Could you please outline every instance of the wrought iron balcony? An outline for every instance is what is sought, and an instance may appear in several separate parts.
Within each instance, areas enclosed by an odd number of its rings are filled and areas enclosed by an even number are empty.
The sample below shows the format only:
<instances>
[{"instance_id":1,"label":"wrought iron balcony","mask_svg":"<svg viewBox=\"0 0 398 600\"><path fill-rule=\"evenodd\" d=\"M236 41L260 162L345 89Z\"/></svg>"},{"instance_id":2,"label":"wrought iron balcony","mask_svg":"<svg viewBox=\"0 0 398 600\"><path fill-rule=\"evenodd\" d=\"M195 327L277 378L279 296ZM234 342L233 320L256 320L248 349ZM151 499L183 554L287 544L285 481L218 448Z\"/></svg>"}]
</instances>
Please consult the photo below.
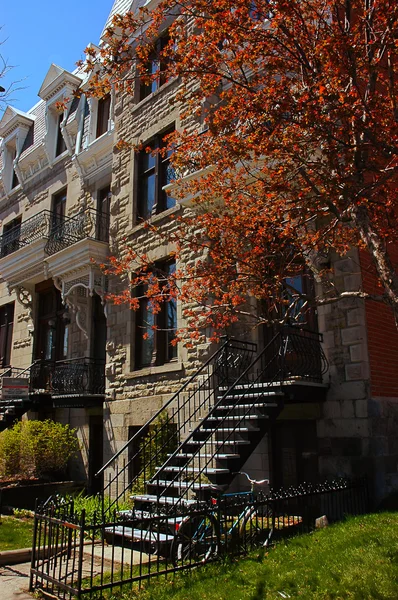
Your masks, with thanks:
<instances>
[{"instance_id":1,"label":"wrought iron balcony","mask_svg":"<svg viewBox=\"0 0 398 600\"><path fill-rule=\"evenodd\" d=\"M86 209L72 217L64 217L58 221L53 214L53 220L48 240L45 249L46 254L50 256L84 239L89 239L104 242L108 242L109 236L109 214L103 213L93 209Z\"/></svg>"},{"instance_id":2,"label":"wrought iron balcony","mask_svg":"<svg viewBox=\"0 0 398 600\"><path fill-rule=\"evenodd\" d=\"M82 358L61 361L57 361L54 366L54 370L52 376L51 387L53 396L75 397L86 396L96 396L105 394L105 361L86 357Z\"/></svg>"},{"instance_id":3,"label":"wrought iron balcony","mask_svg":"<svg viewBox=\"0 0 398 600\"><path fill-rule=\"evenodd\" d=\"M261 366L267 380L278 378L282 381L307 381L317 383L322 383L324 374L328 371L328 362L321 345L322 335L316 332L293 326L284 326L269 346L269 350L264 356L262 361L267 367Z\"/></svg>"},{"instance_id":4,"label":"wrought iron balcony","mask_svg":"<svg viewBox=\"0 0 398 600\"><path fill-rule=\"evenodd\" d=\"M34 394L50 394L52 390L52 379L55 366L55 362L51 360L46 360L36 360L32 365L30 369L30 391Z\"/></svg>"},{"instance_id":5,"label":"wrought iron balcony","mask_svg":"<svg viewBox=\"0 0 398 600\"><path fill-rule=\"evenodd\" d=\"M52 214L49 210L44 210L23 222L17 225L5 233L0 238L0 258L2 258L13 253L22 248L29 245L38 240L45 238L49 236L52 219Z\"/></svg>"}]
</instances>

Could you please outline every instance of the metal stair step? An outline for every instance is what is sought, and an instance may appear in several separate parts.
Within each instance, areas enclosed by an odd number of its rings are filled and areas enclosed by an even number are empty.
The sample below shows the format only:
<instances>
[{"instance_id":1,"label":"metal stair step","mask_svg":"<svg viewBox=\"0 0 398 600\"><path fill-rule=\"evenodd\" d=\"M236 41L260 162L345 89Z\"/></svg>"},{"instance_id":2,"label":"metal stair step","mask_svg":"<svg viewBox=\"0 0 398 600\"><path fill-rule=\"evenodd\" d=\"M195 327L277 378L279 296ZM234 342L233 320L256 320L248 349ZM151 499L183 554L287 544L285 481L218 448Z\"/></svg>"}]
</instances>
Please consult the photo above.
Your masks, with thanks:
<instances>
[{"instance_id":1,"label":"metal stair step","mask_svg":"<svg viewBox=\"0 0 398 600\"><path fill-rule=\"evenodd\" d=\"M206 441L204 445L204 446L209 445L221 445L219 444L228 445L249 445L251 442L248 440L229 440L225 441L217 440L210 441L212 442ZM184 444L188 446L191 445L201 445L200 441L189 440Z\"/></svg>"},{"instance_id":2,"label":"metal stair step","mask_svg":"<svg viewBox=\"0 0 398 600\"><path fill-rule=\"evenodd\" d=\"M276 381L272 382L262 382L254 383L238 384L234 386L233 391L238 390L248 390L261 389L259 390L269 389L269 393L273 393L275 390L280 391L283 393L281 389L281 381ZM230 388L226 386L221 386L218 388L220 392L221 391L227 392Z\"/></svg>"},{"instance_id":3,"label":"metal stair step","mask_svg":"<svg viewBox=\"0 0 398 600\"><path fill-rule=\"evenodd\" d=\"M184 490L188 489L193 490L201 490L208 489L220 491L223 491L229 486L225 485L220 485L208 483L195 483L191 481L181 481L177 480L173 481L165 480L152 480L145 483L148 485L169 488L174 488Z\"/></svg>"},{"instance_id":4,"label":"metal stair step","mask_svg":"<svg viewBox=\"0 0 398 600\"><path fill-rule=\"evenodd\" d=\"M247 408L247 405L238 404L234 404L232 405L223 405L217 406L216 410L227 410L242 409ZM256 404L252 404L250 408L254 409L261 408L275 408L278 406L277 403L254 403Z\"/></svg>"},{"instance_id":5,"label":"metal stair step","mask_svg":"<svg viewBox=\"0 0 398 600\"><path fill-rule=\"evenodd\" d=\"M240 455L235 453L224 453L220 454L204 453L200 453L200 457L203 458L213 458L216 460L223 460L240 458ZM176 455L176 458L194 458L199 456L198 452L197 454L189 453L181 453Z\"/></svg>"},{"instance_id":6,"label":"metal stair step","mask_svg":"<svg viewBox=\"0 0 398 600\"><path fill-rule=\"evenodd\" d=\"M243 400L247 400L247 401L255 399L259 399L260 397L271 398L279 397L284 395L283 391L279 392L272 391L270 392L264 392L258 391L260 392L246 393L228 394L227 396L221 395L217 396L218 400L224 399L229 401L231 400L235 400L239 401Z\"/></svg>"},{"instance_id":7,"label":"metal stair step","mask_svg":"<svg viewBox=\"0 0 398 600\"><path fill-rule=\"evenodd\" d=\"M269 415L253 415L249 414L251 415L236 415L208 417L206 421L209 422L216 422L239 421L248 419L249 420L256 420L264 418L269 418Z\"/></svg>"},{"instance_id":8,"label":"metal stair step","mask_svg":"<svg viewBox=\"0 0 398 600\"><path fill-rule=\"evenodd\" d=\"M245 433L252 432L256 432L260 431L260 428L256 427L249 428L247 427L242 427L226 428L222 427L224 428L218 428L214 429L210 428L209 429L205 428L199 430L207 433L228 432ZM231 443L233 442L231 439Z\"/></svg>"},{"instance_id":9,"label":"metal stair step","mask_svg":"<svg viewBox=\"0 0 398 600\"><path fill-rule=\"evenodd\" d=\"M171 497L158 496L149 494L143 495L133 495L129 498L135 501L157 504L166 505L173 505L179 503L187 506L197 504L196 500L183 499L179 498Z\"/></svg>"},{"instance_id":10,"label":"metal stair step","mask_svg":"<svg viewBox=\"0 0 398 600\"><path fill-rule=\"evenodd\" d=\"M151 520L154 516L158 516L157 513L138 509L133 509L129 510L124 510L117 512L118 516L128 519L130 518L136 520ZM177 523L181 523L185 516L175 516L175 517L162 519L162 521L170 525L174 525Z\"/></svg>"},{"instance_id":11,"label":"metal stair step","mask_svg":"<svg viewBox=\"0 0 398 600\"><path fill-rule=\"evenodd\" d=\"M163 472L179 472L199 473L204 472L202 473L206 475L227 474L231 471L225 468L206 468L202 469L198 467L187 467L171 466L167 466L160 470Z\"/></svg>"},{"instance_id":12,"label":"metal stair step","mask_svg":"<svg viewBox=\"0 0 398 600\"><path fill-rule=\"evenodd\" d=\"M133 541L138 542L161 543L172 542L175 536L171 534L167 534L156 531L152 531L137 529L135 529L121 525L106 527L105 530L106 533L123 537L129 539Z\"/></svg>"}]
</instances>

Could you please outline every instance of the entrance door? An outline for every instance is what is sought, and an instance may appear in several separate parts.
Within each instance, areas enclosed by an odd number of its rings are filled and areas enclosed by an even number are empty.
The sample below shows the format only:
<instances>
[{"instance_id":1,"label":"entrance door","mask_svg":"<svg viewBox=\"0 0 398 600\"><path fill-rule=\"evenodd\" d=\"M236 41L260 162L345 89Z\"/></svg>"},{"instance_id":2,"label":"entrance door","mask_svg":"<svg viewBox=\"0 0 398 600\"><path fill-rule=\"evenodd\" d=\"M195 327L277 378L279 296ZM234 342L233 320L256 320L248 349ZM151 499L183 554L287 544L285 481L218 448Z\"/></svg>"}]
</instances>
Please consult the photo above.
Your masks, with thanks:
<instances>
[{"instance_id":1,"label":"entrance door","mask_svg":"<svg viewBox=\"0 0 398 600\"><path fill-rule=\"evenodd\" d=\"M93 495L99 493L103 488L103 481L102 477L95 477L95 474L99 471L103 464L103 415L89 415L89 448L88 467L89 465L88 474L88 492Z\"/></svg>"},{"instance_id":2,"label":"entrance door","mask_svg":"<svg viewBox=\"0 0 398 600\"><path fill-rule=\"evenodd\" d=\"M92 299L93 305L92 304L93 310L92 309L93 318L92 355L95 360L105 361L106 355L107 325L106 318L104 312L104 308L101 302L101 298L96 294L94 294Z\"/></svg>"},{"instance_id":3,"label":"entrance door","mask_svg":"<svg viewBox=\"0 0 398 600\"><path fill-rule=\"evenodd\" d=\"M318 479L318 459L316 426L316 422L312 420L298 420L296 421L277 421L273 429L272 436L272 446L273 466L272 481L273 487L294 487L301 483L308 482L316 482Z\"/></svg>"}]
</instances>

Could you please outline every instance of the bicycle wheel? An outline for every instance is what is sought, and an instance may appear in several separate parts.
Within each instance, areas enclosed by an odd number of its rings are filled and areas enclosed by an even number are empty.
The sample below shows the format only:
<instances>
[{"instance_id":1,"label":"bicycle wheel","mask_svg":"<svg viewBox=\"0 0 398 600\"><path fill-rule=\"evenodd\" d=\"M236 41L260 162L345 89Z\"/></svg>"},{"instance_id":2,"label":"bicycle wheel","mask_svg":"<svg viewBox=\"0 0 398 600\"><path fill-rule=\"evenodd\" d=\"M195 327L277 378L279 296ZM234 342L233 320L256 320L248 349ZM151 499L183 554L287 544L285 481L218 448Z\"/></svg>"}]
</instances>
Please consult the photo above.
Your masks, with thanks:
<instances>
[{"instance_id":1,"label":"bicycle wheel","mask_svg":"<svg viewBox=\"0 0 398 600\"><path fill-rule=\"evenodd\" d=\"M269 546L273 531L273 514L272 510L268 505L264 504L265 505L254 506L250 508L242 520L242 523L239 530L239 537L243 548L246 552L257 546Z\"/></svg>"},{"instance_id":2,"label":"bicycle wheel","mask_svg":"<svg viewBox=\"0 0 398 600\"><path fill-rule=\"evenodd\" d=\"M218 526L216 519L211 515L205 516L188 516L184 518L173 541L171 549L171 557L174 564L183 563L202 563L206 562L217 555L219 543Z\"/></svg>"}]
</instances>

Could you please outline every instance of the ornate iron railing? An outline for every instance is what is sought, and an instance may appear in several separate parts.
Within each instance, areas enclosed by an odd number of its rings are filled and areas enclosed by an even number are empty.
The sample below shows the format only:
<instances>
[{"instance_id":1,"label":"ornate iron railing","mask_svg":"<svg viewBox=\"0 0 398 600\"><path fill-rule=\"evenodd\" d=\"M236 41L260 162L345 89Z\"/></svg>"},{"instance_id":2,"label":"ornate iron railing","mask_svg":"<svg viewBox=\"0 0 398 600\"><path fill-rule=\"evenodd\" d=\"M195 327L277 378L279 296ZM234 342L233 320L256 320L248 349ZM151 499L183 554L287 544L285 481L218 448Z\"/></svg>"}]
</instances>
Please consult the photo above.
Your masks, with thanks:
<instances>
[{"instance_id":1,"label":"ornate iron railing","mask_svg":"<svg viewBox=\"0 0 398 600\"><path fill-rule=\"evenodd\" d=\"M107 242L109 238L109 214L103 213L93 209L86 209L72 217L65 217L59 222L53 222L45 250L48 255L52 255L84 239L91 239L104 242Z\"/></svg>"},{"instance_id":2,"label":"ornate iron railing","mask_svg":"<svg viewBox=\"0 0 398 600\"><path fill-rule=\"evenodd\" d=\"M78 396L91 395L103 395L105 392L105 361L91 358L84 357L84 358L73 359L55 362L51 385L51 391L53 396L62 395L74 395Z\"/></svg>"},{"instance_id":3,"label":"ornate iron railing","mask_svg":"<svg viewBox=\"0 0 398 600\"><path fill-rule=\"evenodd\" d=\"M55 361L49 360L39 359L34 362L30 368L30 391L35 394L42 393L51 393L52 389L52 379L55 365Z\"/></svg>"},{"instance_id":4,"label":"ornate iron railing","mask_svg":"<svg viewBox=\"0 0 398 600\"><path fill-rule=\"evenodd\" d=\"M324 375L328 368L328 362L321 345L322 339L322 335L316 332L292 326L283 326L280 331L277 341L277 346L278 360L273 363L275 368L280 371L282 380L305 380L322 383ZM263 361L269 362L271 357L270 353L274 353L276 349L275 345L269 347L269 352L265 352ZM272 379L275 373L270 369L266 370L262 369L265 377Z\"/></svg>"},{"instance_id":5,"label":"ornate iron railing","mask_svg":"<svg viewBox=\"0 0 398 600\"><path fill-rule=\"evenodd\" d=\"M0 259L32 243L37 240L48 237L52 220L52 212L45 210L30 218L3 234L0 238Z\"/></svg>"}]
</instances>

